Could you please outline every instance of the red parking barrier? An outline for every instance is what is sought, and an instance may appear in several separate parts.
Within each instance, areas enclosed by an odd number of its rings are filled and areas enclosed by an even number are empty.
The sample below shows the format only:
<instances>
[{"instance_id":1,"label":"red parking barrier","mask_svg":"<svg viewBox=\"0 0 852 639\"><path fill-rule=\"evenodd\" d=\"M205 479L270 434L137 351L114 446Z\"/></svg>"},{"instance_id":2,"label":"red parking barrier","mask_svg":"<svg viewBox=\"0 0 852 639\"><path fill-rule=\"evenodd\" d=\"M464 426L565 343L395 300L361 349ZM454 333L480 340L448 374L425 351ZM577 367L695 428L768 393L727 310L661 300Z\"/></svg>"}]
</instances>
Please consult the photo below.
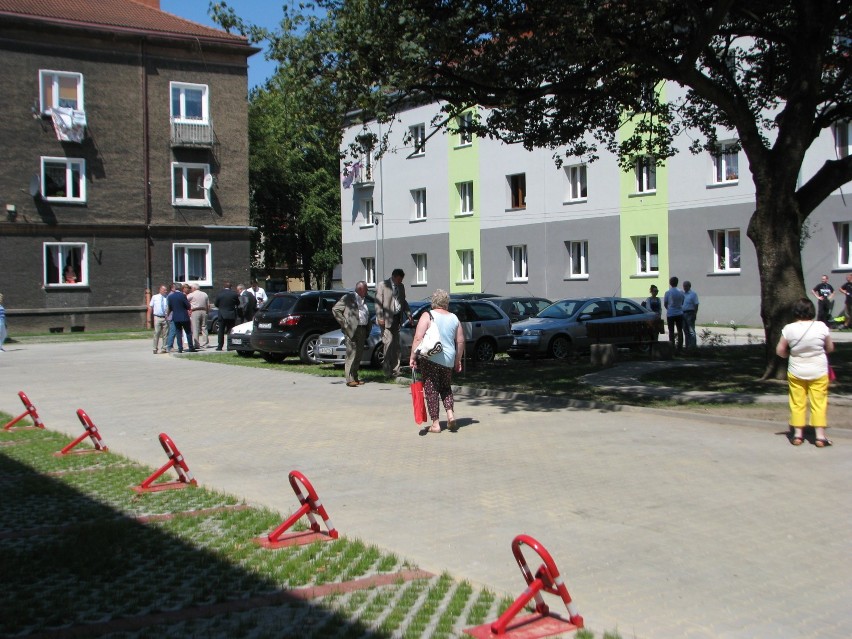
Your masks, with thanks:
<instances>
[{"instance_id":1,"label":"red parking barrier","mask_svg":"<svg viewBox=\"0 0 852 639\"><path fill-rule=\"evenodd\" d=\"M70 454L85 454L107 452L108 448L103 442L102 438L97 428L83 409L77 409L77 415L85 430L81 435L54 455L58 457ZM91 438L94 448L85 448L73 451L71 450L83 441L87 437Z\"/></svg>"},{"instance_id":2,"label":"red parking barrier","mask_svg":"<svg viewBox=\"0 0 852 639\"><path fill-rule=\"evenodd\" d=\"M325 509L312 485L302 473L294 470L289 473L289 481L302 506L277 528L267 535L254 539L255 543L267 548L277 548L295 545L301 545L320 540L328 541L340 537L330 520ZM284 534L302 515L307 515L310 522L310 531L303 531ZM322 532L319 524L314 515L320 515L329 531ZM307 496L304 495L298 484L302 485L307 492Z\"/></svg>"},{"instance_id":3,"label":"red parking barrier","mask_svg":"<svg viewBox=\"0 0 852 639\"><path fill-rule=\"evenodd\" d=\"M28 426L19 428L19 430L25 430L37 428L45 429L44 425L35 407L24 392L20 391L18 395L26 408L25 412L15 418L4 425L3 430L10 430L12 426L25 417L30 416L34 422L34 426Z\"/></svg>"},{"instance_id":4,"label":"red parking barrier","mask_svg":"<svg viewBox=\"0 0 852 639\"><path fill-rule=\"evenodd\" d=\"M584 627L584 621L577 610L550 554L538 541L527 535L519 535L512 541L512 551L527 584L527 588L495 622L468 629L463 632L478 638L498 637L536 639L573 631ZM541 596L542 592L559 596L566 606L569 616L567 620L551 612ZM521 549L521 545L526 545L533 549L544 562L533 576ZM535 610L536 614L518 618L510 627L510 623L533 598L536 603Z\"/></svg>"},{"instance_id":5,"label":"red parking barrier","mask_svg":"<svg viewBox=\"0 0 852 639\"><path fill-rule=\"evenodd\" d=\"M158 440L169 458L168 462L145 480L138 486L132 488L137 493L149 492L156 492L168 490L187 488L189 486L196 486L197 482L192 476L183 456L167 434L161 433ZM166 472L170 468L174 468L178 475L178 482L169 482L152 485L154 481Z\"/></svg>"}]
</instances>

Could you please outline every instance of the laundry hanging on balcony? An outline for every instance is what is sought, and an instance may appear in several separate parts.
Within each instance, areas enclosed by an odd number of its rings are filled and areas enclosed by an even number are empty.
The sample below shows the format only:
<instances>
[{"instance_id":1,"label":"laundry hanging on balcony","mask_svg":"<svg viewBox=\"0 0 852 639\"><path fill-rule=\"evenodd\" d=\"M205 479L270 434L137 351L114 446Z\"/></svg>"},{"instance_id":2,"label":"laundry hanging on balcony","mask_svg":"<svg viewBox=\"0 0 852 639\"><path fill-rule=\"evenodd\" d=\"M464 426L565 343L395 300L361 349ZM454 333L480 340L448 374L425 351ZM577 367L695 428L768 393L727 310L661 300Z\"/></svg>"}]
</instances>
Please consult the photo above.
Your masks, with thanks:
<instances>
[{"instance_id":1,"label":"laundry hanging on balcony","mask_svg":"<svg viewBox=\"0 0 852 639\"><path fill-rule=\"evenodd\" d=\"M65 107L53 107L51 110L51 115L57 139L64 142L74 142L81 143L85 137L86 115L84 111L77 110Z\"/></svg>"}]
</instances>

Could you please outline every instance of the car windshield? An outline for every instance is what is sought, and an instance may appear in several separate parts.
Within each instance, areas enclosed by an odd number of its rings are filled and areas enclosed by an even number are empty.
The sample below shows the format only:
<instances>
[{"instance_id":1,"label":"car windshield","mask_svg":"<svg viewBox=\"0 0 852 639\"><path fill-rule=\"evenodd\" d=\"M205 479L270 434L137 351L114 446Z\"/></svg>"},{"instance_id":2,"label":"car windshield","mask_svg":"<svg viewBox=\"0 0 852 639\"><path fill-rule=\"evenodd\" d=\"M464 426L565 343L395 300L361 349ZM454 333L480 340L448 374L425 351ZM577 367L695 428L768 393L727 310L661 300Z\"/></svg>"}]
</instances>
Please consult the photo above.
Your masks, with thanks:
<instances>
[{"instance_id":1,"label":"car windshield","mask_svg":"<svg viewBox=\"0 0 852 639\"><path fill-rule=\"evenodd\" d=\"M289 296L277 296L268 300L263 310L267 311L282 312L289 312L295 304L297 298L287 295Z\"/></svg>"},{"instance_id":2,"label":"car windshield","mask_svg":"<svg viewBox=\"0 0 852 639\"><path fill-rule=\"evenodd\" d=\"M554 303L538 313L537 318L566 319L575 313L579 304L579 300L561 300Z\"/></svg>"}]
</instances>

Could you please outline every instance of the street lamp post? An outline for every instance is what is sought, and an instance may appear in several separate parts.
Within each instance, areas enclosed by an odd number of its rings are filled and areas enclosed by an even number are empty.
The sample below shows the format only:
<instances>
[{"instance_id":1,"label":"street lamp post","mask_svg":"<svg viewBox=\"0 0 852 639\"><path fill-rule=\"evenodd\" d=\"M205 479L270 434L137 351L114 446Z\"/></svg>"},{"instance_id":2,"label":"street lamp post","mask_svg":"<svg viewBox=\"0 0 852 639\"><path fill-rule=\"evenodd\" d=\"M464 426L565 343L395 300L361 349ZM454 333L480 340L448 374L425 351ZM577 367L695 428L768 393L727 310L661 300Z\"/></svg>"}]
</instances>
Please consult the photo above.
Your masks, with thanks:
<instances>
[{"instance_id":1,"label":"street lamp post","mask_svg":"<svg viewBox=\"0 0 852 639\"><path fill-rule=\"evenodd\" d=\"M376 230L375 251L375 259L374 268L375 270L374 277L376 284L379 280L378 270L379 268L379 250L380 246L379 241L379 229L381 218L383 217L383 213L379 211L373 211L373 219ZM384 252L383 245L384 235L383 226L382 224L381 235L381 257L382 271L381 269L382 277L384 274Z\"/></svg>"}]
</instances>

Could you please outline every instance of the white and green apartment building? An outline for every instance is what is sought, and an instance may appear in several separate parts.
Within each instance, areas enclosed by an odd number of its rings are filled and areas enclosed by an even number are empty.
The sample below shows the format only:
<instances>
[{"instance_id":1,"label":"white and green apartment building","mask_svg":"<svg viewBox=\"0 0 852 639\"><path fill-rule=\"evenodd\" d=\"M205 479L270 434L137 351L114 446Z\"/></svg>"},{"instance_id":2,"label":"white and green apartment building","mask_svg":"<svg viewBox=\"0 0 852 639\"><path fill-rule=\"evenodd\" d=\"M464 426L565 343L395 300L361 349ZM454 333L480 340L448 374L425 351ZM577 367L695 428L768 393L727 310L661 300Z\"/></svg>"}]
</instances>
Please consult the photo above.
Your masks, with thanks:
<instances>
[{"instance_id":1,"label":"white and green apartment building","mask_svg":"<svg viewBox=\"0 0 852 639\"><path fill-rule=\"evenodd\" d=\"M691 282L700 299L699 323L760 326L760 292L755 250L745 233L754 207L754 188L745 154L725 147L736 139L719 132L720 153L693 155L687 149L690 140L683 138L681 151L660 168L641 158L630 172L620 170L614 157L605 153L594 163L568 160L557 169L550 149L533 150L462 134L432 131L430 124L440 108L434 103L407 108L389 131L393 151L378 160L364 152L356 178L342 188L343 285L352 286L362 278L372 285L398 267L404 268L410 299L424 298L440 287L452 292L486 292L504 295L536 295L552 299L612 295L644 300L652 283L664 293L671 275ZM815 286L824 272L837 290L852 269L852 187L833 193L810 217L803 249L806 284ZM805 180L827 159L850 154L849 123L822 135L810 149L802 173ZM370 121L350 128L344 133L344 149L369 132L380 136L389 129Z\"/></svg>"}]
</instances>

